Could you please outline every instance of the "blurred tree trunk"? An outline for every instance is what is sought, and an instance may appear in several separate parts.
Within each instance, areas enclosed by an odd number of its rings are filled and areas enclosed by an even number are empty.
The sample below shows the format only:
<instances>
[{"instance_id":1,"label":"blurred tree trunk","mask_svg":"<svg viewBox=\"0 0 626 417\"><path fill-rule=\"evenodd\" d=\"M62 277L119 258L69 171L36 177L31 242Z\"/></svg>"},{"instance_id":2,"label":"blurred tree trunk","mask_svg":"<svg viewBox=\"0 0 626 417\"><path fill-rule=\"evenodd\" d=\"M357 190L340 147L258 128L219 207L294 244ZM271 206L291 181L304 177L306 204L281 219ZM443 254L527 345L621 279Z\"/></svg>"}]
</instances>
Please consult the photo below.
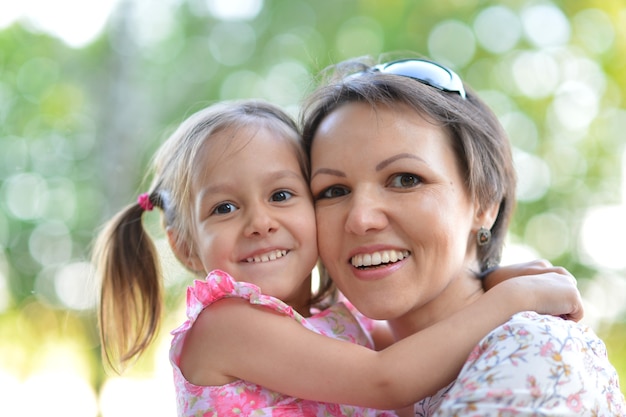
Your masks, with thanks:
<instances>
[{"instance_id":1,"label":"blurred tree trunk","mask_svg":"<svg viewBox=\"0 0 626 417\"><path fill-rule=\"evenodd\" d=\"M106 218L133 200L133 196L137 193L137 180L143 178L140 150L144 147L139 133L144 125L148 122L147 115L153 113L144 105L144 94L141 82L141 55L134 38L134 7L132 1L127 0L120 3L116 11L111 17L108 35L110 51L107 59L103 61L104 67L97 87L96 104L99 108L97 113L100 117L98 121L98 139L100 156L94 159L98 165L97 170L101 175L102 188L108 206L103 208L102 215Z\"/></svg>"}]
</instances>

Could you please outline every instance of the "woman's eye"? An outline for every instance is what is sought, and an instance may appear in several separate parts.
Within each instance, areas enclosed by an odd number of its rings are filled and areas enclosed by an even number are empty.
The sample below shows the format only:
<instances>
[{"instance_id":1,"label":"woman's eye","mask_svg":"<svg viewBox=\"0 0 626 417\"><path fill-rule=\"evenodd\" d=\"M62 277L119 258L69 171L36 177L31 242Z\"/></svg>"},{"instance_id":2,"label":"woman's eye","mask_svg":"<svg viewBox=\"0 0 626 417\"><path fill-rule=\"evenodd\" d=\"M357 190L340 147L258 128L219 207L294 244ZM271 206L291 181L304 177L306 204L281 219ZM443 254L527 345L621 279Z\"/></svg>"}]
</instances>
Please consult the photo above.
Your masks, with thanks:
<instances>
[{"instance_id":1,"label":"woman's eye","mask_svg":"<svg viewBox=\"0 0 626 417\"><path fill-rule=\"evenodd\" d=\"M318 195L318 199L327 199L339 197L349 194L349 190L345 187L339 186L332 186L325 189L320 193Z\"/></svg>"},{"instance_id":2,"label":"woman's eye","mask_svg":"<svg viewBox=\"0 0 626 417\"><path fill-rule=\"evenodd\" d=\"M391 179L391 186L398 188L409 188L414 187L418 185L422 182L421 178L414 174L405 173L399 174L395 176Z\"/></svg>"},{"instance_id":3,"label":"woman's eye","mask_svg":"<svg viewBox=\"0 0 626 417\"><path fill-rule=\"evenodd\" d=\"M285 201L290 199L293 195L291 192L283 190L276 192L271 196L271 201L276 202L280 202Z\"/></svg>"},{"instance_id":4,"label":"woman's eye","mask_svg":"<svg viewBox=\"0 0 626 417\"><path fill-rule=\"evenodd\" d=\"M213 214L219 214L217 215L224 214L228 214L233 212L237 210L237 208L234 204L230 203L222 203L218 205L217 205L213 211Z\"/></svg>"}]
</instances>

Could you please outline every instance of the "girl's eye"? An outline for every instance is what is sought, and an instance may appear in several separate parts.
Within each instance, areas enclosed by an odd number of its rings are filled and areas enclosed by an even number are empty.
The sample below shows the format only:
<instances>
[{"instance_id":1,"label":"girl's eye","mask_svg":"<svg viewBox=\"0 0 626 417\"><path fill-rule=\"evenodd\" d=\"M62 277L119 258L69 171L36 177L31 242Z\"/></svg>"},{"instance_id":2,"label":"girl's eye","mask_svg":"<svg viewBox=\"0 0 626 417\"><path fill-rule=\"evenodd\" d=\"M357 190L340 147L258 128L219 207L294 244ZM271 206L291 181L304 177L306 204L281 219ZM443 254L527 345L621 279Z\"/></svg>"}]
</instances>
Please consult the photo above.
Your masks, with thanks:
<instances>
[{"instance_id":1,"label":"girl's eye","mask_svg":"<svg viewBox=\"0 0 626 417\"><path fill-rule=\"evenodd\" d=\"M404 173L393 176L390 186L398 188L410 188L414 187L418 185L422 182L421 178L414 174Z\"/></svg>"},{"instance_id":2,"label":"girl's eye","mask_svg":"<svg viewBox=\"0 0 626 417\"><path fill-rule=\"evenodd\" d=\"M318 195L317 199L328 199L340 197L349 194L349 190L345 187L341 186L332 186L325 189L320 193Z\"/></svg>"},{"instance_id":3,"label":"girl's eye","mask_svg":"<svg viewBox=\"0 0 626 417\"><path fill-rule=\"evenodd\" d=\"M228 214L233 212L237 210L237 208L234 204L230 203L222 203L218 205L217 205L213 211L213 214L221 215L224 214Z\"/></svg>"},{"instance_id":4,"label":"girl's eye","mask_svg":"<svg viewBox=\"0 0 626 417\"><path fill-rule=\"evenodd\" d=\"M280 202L285 201L290 199L293 195L291 192L283 190L276 192L271 196L271 201L276 202Z\"/></svg>"}]
</instances>

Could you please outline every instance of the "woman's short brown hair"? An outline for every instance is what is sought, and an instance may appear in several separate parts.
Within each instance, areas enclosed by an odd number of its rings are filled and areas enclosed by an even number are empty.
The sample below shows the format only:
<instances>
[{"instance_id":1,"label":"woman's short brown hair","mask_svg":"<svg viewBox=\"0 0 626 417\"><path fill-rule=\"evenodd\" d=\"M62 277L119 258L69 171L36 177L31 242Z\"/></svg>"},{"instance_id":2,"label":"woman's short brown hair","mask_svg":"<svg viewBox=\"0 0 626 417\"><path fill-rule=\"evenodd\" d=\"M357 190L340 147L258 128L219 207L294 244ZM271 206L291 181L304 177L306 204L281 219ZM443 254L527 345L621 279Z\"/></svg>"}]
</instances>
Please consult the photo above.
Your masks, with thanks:
<instances>
[{"instance_id":1,"label":"woman's short brown hair","mask_svg":"<svg viewBox=\"0 0 626 417\"><path fill-rule=\"evenodd\" d=\"M465 85L466 95L465 99L458 93L442 91L408 77L388 74L371 70L372 65L361 60L350 60L332 67L329 78L309 96L304 104L301 117L304 141L309 155L317 128L325 117L344 104L354 102L365 102L373 107L406 105L421 116L444 128L450 136L458 163L466 180L465 185L470 196L483 208L497 203L499 207L497 218L491 229L492 237L488 244L478 247L477 257L482 271L498 264L515 202L516 177L508 137L492 110L472 91Z\"/></svg>"}]
</instances>

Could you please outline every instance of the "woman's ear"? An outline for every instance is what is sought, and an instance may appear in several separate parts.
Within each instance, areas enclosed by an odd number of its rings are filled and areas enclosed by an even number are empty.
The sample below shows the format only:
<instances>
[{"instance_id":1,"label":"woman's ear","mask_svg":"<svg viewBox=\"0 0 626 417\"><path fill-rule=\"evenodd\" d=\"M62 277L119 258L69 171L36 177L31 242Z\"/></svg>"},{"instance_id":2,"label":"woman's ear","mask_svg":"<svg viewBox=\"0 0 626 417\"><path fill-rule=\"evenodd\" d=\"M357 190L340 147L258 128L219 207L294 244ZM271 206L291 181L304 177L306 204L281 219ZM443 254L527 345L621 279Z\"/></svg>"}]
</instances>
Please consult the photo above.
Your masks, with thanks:
<instances>
[{"instance_id":1,"label":"woman's ear","mask_svg":"<svg viewBox=\"0 0 626 417\"><path fill-rule=\"evenodd\" d=\"M496 220L499 211L500 205L498 204L493 204L485 208L481 207L477 212L474 221L473 227L476 231L482 227L490 230L493 226Z\"/></svg>"},{"instance_id":2,"label":"woman's ear","mask_svg":"<svg viewBox=\"0 0 626 417\"><path fill-rule=\"evenodd\" d=\"M191 249L188 243L179 238L177 231L171 227L167 227L166 230L168 241L173 252L177 259L186 267L193 272L204 272L204 267L200 259L194 250Z\"/></svg>"}]
</instances>

